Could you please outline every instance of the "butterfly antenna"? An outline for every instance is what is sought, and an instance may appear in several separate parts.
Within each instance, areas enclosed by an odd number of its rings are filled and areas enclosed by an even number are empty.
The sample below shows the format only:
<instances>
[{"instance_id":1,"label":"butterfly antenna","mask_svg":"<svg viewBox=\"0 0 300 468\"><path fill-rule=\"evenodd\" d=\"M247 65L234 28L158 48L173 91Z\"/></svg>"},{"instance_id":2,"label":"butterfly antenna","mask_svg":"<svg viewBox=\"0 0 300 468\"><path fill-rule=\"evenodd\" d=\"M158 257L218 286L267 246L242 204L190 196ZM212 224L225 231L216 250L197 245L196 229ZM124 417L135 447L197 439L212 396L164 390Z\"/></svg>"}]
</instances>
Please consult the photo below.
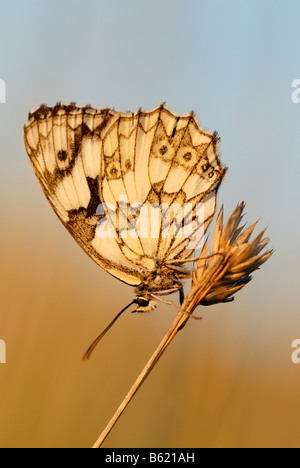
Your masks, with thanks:
<instances>
[{"instance_id":1,"label":"butterfly antenna","mask_svg":"<svg viewBox=\"0 0 300 468\"><path fill-rule=\"evenodd\" d=\"M93 342L89 347L82 357L83 362L88 359L98 343L109 330L112 326L123 313L124 312L132 305L137 302L134 300L119 312L106 328L104 330Z\"/></svg>"}]
</instances>

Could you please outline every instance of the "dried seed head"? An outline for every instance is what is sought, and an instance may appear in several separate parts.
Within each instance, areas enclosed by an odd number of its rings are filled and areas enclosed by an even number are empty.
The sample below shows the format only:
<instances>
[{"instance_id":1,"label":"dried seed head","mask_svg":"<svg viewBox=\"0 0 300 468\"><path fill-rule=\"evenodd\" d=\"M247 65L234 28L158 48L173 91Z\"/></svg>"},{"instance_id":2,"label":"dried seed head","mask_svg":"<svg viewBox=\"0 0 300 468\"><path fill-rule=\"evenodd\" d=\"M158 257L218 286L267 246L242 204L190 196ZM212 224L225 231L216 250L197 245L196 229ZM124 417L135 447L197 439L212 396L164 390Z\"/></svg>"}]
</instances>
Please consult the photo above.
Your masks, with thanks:
<instances>
[{"instance_id":1,"label":"dried seed head","mask_svg":"<svg viewBox=\"0 0 300 468\"><path fill-rule=\"evenodd\" d=\"M198 303L196 298L197 305L209 305L233 300L233 295L252 279L251 273L257 269L272 256L273 249L261 254L261 252L269 242L269 238L263 238L265 230L262 231L254 240L250 241L251 235L257 223L244 230L244 226L239 227L243 214L245 205L242 201L236 208L228 220L225 226L223 226L223 206L221 209L216 221L212 244L212 255L209 255L209 246L206 240L203 247L197 266L193 271L192 290L201 291L200 284L206 278L211 278L205 289L205 296L202 291L198 298Z\"/></svg>"}]
</instances>

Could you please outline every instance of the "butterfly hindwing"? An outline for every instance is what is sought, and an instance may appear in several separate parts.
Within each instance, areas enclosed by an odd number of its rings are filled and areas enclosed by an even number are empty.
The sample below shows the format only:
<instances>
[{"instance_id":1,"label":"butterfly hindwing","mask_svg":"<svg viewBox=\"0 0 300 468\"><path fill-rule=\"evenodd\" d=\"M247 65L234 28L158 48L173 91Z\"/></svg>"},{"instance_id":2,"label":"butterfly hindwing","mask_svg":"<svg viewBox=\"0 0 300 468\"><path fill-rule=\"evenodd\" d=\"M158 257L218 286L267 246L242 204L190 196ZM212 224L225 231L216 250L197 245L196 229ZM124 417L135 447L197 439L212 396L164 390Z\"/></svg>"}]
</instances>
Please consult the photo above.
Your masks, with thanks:
<instances>
[{"instance_id":1,"label":"butterfly hindwing","mask_svg":"<svg viewBox=\"0 0 300 468\"><path fill-rule=\"evenodd\" d=\"M138 285L140 280L135 268L120 251L114 239L105 239L105 256L98 247L97 226L103 216L98 209L102 202L101 196L102 176L101 178L102 133L106 126L117 117L114 113L106 109L97 111L91 108L81 108L72 104L64 106L59 105L53 108L42 106L30 114L28 122L24 129L24 136L25 146L34 170L46 196L54 210L62 222L85 252L98 264L115 276L129 284Z\"/></svg>"}]
</instances>

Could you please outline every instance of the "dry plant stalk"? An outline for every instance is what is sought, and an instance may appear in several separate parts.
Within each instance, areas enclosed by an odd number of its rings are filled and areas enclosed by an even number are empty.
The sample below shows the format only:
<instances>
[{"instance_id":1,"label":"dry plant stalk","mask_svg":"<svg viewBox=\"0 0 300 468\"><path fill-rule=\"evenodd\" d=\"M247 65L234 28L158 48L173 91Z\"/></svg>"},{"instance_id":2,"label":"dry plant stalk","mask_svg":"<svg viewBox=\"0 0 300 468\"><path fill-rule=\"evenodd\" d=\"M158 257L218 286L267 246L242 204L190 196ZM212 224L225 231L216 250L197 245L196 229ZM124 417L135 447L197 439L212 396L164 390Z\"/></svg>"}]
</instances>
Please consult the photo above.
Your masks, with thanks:
<instances>
[{"instance_id":1,"label":"dry plant stalk","mask_svg":"<svg viewBox=\"0 0 300 468\"><path fill-rule=\"evenodd\" d=\"M257 269L272 256L273 250L261 253L268 243L270 238L263 238L265 229L253 240L249 241L257 222L244 231L244 226L239 227L245 205L241 203L236 208L224 227L223 224L223 206L216 221L212 244L211 254L209 255L209 246L206 240L202 250L197 265L194 269L191 288L167 333L142 371L110 421L92 448L100 448L106 438L125 409L175 336L192 316L197 306L202 305L209 305L233 300L233 295L252 279L251 273Z\"/></svg>"}]
</instances>

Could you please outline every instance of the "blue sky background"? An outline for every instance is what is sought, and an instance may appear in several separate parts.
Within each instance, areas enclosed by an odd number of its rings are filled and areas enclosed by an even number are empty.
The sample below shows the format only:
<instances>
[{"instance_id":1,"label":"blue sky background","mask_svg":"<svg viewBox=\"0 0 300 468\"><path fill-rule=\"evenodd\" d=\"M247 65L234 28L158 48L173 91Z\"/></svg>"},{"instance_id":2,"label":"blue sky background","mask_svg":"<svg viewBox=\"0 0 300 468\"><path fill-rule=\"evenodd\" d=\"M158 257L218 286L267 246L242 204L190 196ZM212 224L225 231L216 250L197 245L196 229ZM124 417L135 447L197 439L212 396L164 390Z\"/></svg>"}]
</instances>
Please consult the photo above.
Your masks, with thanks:
<instances>
[{"instance_id":1,"label":"blue sky background","mask_svg":"<svg viewBox=\"0 0 300 468\"><path fill-rule=\"evenodd\" d=\"M11 270L6 270L2 280L6 288L13 282L22 283L23 278L19 269L20 262L33 265L45 245L52 255L59 248L59 266L75 256L79 286L81 268L89 278L96 272L73 244L52 214L35 179L23 146L22 131L28 112L42 103L53 105L58 101L114 107L119 110L151 109L164 100L172 111L180 113L194 110L204 128L218 131L221 138L221 155L223 163L229 167L228 175L219 192L219 206L224 203L227 216L242 199L246 202L246 221L253 222L260 218L261 229L267 225L272 247L276 249L274 256L255 276L254 281L239 294L234 304L213 308L210 331L219 327L219 338L223 336L226 352L233 328L242 338L234 351L243 355L249 347L257 353L255 361L247 354L248 365L276 370L279 365L282 379L288 373L293 386L300 391L300 369L290 363L290 344L293 339L300 338L299 253L300 226L299 213L300 183L300 105L292 102L292 81L300 77L300 1L254 0L150 0L85 0L0 0L0 79L6 80L7 104L0 104L1 216L3 226L0 235L3 251ZM108 303L112 290L120 286L120 305L131 295L124 286L97 269L97 278L105 283L103 294ZM45 268L55 275L56 264L50 262ZM2 319L9 328L9 319L2 308ZM95 320L95 311L85 311L91 321ZM160 326L159 318L152 318L156 328ZM35 242L41 249L38 254L34 249ZM195 330L192 339L197 340Z\"/></svg>"}]
</instances>

